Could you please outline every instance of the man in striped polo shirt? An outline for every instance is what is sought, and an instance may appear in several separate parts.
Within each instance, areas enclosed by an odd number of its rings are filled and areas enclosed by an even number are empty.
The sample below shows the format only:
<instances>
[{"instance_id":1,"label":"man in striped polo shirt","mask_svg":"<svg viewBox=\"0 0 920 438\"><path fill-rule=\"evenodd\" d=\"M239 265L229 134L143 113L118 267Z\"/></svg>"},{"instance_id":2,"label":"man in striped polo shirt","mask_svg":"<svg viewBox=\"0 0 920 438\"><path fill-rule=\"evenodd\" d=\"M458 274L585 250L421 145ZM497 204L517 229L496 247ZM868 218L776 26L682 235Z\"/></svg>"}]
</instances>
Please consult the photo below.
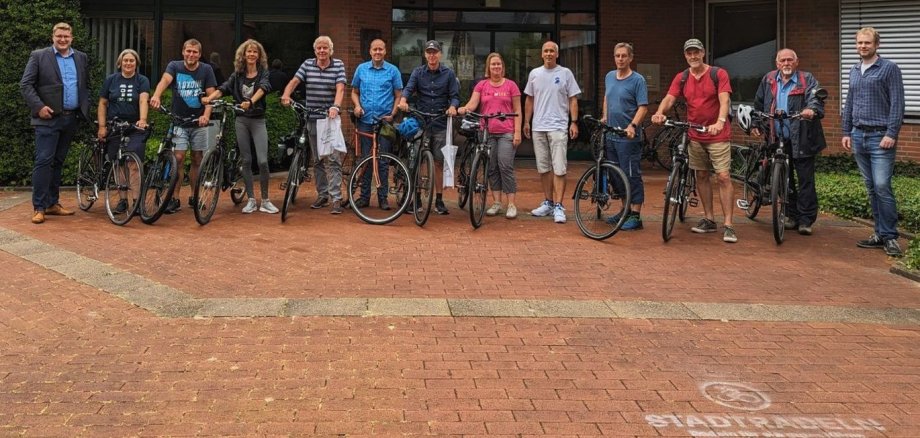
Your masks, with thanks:
<instances>
[{"instance_id":1,"label":"man in striped polo shirt","mask_svg":"<svg viewBox=\"0 0 920 438\"><path fill-rule=\"evenodd\" d=\"M342 61L331 57L333 50L333 41L327 36L320 36L314 41L313 46L316 57L305 60L294 76L285 88L281 100L283 105L288 106L291 101L290 95L299 84L304 83L305 89L305 106L310 107L329 107L328 118L335 118L339 116L346 83L345 67ZM311 115L308 127L311 142L314 146L315 177L318 198L310 207L314 209L323 208L332 201L331 214L342 214L342 152L333 150L331 155L324 157L316 157L317 136L316 131L316 121L320 116Z\"/></svg>"}]
</instances>

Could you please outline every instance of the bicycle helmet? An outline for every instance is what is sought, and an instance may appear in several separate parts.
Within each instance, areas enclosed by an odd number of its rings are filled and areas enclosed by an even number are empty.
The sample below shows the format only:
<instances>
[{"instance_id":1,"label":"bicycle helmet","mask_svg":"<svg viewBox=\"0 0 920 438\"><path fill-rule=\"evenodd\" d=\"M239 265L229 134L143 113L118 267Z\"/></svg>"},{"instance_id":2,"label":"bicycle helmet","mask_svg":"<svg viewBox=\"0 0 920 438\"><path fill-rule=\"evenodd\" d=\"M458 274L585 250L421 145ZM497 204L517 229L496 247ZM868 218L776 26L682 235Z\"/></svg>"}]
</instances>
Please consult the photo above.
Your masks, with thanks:
<instances>
[{"instance_id":1,"label":"bicycle helmet","mask_svg":"<svg viewBox=\"0 0 920 438\"><path fill-rule=\"evenodd\" d=\"M401 136L408 141L411 141L420 131L420 125L416 119L412 117L407 117L399 124L398 129Z\"/></svg>"},{"instance_id":2,"label":"bicycle helmet","mask_svg":"<svg viewBox=\"0 0 920 438\"><path fill-rule=\"evenodd\" d=\"M737 117L739 126L743 129L746 134L750 135L753 124L752 115L753 109L751 106L742 104L737 106Z\"/></svg>"}]
</instances>

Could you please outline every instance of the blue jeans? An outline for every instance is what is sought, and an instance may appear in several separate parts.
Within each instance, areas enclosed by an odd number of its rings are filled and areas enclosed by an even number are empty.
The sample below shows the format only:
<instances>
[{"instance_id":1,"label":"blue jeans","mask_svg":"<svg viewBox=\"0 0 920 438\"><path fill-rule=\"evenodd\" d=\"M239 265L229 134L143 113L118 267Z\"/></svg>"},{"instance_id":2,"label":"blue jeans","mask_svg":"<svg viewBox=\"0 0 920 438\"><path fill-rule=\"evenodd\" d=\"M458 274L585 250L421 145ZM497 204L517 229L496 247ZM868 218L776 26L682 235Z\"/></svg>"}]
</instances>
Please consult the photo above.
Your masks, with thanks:
<instances>
[{"instance_id":1,"label":"blue jeans","mask_svg":"<svg viewBox=\"0 0 920 438\"><path fill-rule=\"evenodd\" d=\"M897 148L882 149L879 145L885 133L881 132L865 132L855 127L851 133L852 151L865 182L875 224L875 232L878 237L885 241L898 238L897 224L898 216L895 199L891 185Z\"/></svg>"},{"instance_id":2,"label":"blue jeans","mask_svg":"<svg viewBox=\"0 0 920 438\"><path fill-rule=\"evenodd\" d=\"M381 185L377 190L378 199L386 198L388 193L388 162L384 159L378 159L378 169ZM370 196L372 177L373 171L365 171L362 176L361 199L369 200ZM362 158L371 155L372 141L369 137L359 136L361 145ZM387 152L391 150L389 139L377 136L378 149L378 153ZM359 121L357 129L362 132L373 132L373 125L364 123Z\"/></svg>"},{"instance_id":3,"label":"blue jeans","mask_svg":"<svg viewBox=\"0 0 920 438\"><path fill-rule=\"evenodd\" d=\"M50 126L39 125L35 126L36 142L32 180L33 188L32 199L34 211L42 211L59 203L59 191L62 180L62 174L63 166L73 138L77 131L79 123L76 112L53 118Z\"/></svg>"},{"instance_id":4,"label":"blue jeans","mask_svg":"<svg viewBox=\"0 0 920 438\"><path fill-rule=\"evenodd\" d=\"M606 151L606 158L614 163L624 171L630 184L630 192L631 204L636 205L642 205L644 202L644 187L640 165L641 163L641 143L637 141L630 141L614 140L608 138L605 143Z\"/></svg>"}]
</instances>

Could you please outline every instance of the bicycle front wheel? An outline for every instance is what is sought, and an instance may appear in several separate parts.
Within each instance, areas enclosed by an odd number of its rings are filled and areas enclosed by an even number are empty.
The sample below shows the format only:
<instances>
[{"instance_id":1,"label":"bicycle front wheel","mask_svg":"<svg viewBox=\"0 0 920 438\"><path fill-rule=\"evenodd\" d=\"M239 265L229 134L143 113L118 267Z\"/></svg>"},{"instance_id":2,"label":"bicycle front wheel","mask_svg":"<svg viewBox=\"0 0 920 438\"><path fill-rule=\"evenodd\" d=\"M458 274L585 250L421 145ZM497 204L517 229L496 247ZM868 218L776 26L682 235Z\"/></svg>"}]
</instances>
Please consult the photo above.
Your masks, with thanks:
<instances>
[{"instance_id":1,"label":"bicycle front wheel","mask_svg":"<svg viewBox=\"0 0 920 438\"><path fill-rule=\"evenodd\" d=\"M434 158L432 152L428 150L424 150L420 155L415 177L415 195L412 201L411 206L414 212L415 224L422 227L427 221L430 215L435 189Z\"/></svg>"},{"instance_id":2,"label":"bicycle front wheel","mask_svg":"<svg viewBox=\"0 0 920 438\"><path fill-rule=\"evenodd\" d=\"M349 205L356 215L364 222L375 225L383 225L391 222L400 216L408 207L413 189L408 169L404 163L391 153L379 153L377 157L370 155L359 160L349 178ZM376 206L370 198L376 191ZM376 163L377 169L373 169Z\"/></svg>"},{"instance_id":3,"label":"bicycle front wheel","mask_svg":"<svg viewBox=\"0 0 920 438\"><path fill-rule=\"evenodd\" d=\"M282 223L286 221L287 216L295 200L300 185L303 180L304 167L303 150L297 150L291 162L285 187L285 193L280 214Z\"/></svg>"},{"instance_id":4,"label":"bicycle front wheel","mask_svg":"<svg viewBox=\"0 0 920 438\"><path fill-rule=\"evenodd\" d=\"M162 216L172 197L177 183L177 168L175 155L171 151L167 150L160 153L147 171L143 186L142 200L139 208L141 219L145 224L152 224Z\"/></svg>"},{"instance_id":5,"label":"bicycle front wheel","mask_svg":"<svg viewBox=\"0 0 920 438\"><path fill-rule=\"evenodd\" d=\"M469 205L469 215L471 223L474 229L479 228L482 224L483 219L486 207L486 199L489 187L488 184L488 177L489 157L483 152L479 152L474 157L472 163L468 181Z\"/></svg>"},{"instance_id":6,"label":"bicycle front wheel","mask_svg":"<svg viewBox=\"0 0 920 438\"><path fill-rule=\"evenodd\" d=\"M670 240L674 226L677 220L678 211L681 207L682 202L681 198L684 188L683 189L685 175L687 171L683 163L678 163L672 169L667 182L665 193L663 214L662 227L662 238L666 243Z\"/></svg>"},{"instance_id":7,"label":"bicycle front wheel","mask_svg":"<svg viewBox=\"0 0 920 438\"><path fill-rule=\"evenodd\" d=\"M609 162L603 162L599 169L596 165L591 167L581 176L576 185L574 200L575 216L578 227L585 236L597 240L604 240L616 234L628 218L630 202L630 185L624 172L617 166Z\"/></svg>"},{"instance_id":8,"label":"bicycle front wheel","mask_svg":"<svg viewBox=\"0 0 920 438\"><path fill-rule=\"evenodd\" d=\"M669 171L671 170L673 153L676 149L676 141L679 141L679 137L675 136L676 130L665 128L656 134L652 142L652 148L655 152L655 158L658 164L663 168Z\"/></svg>"},{"instance_id":9,"label":"bicycle front wheel","mask_svg":"<svg viewBox=\"0 0 920 438\"><path fill-rule=\"evenodd\" d=\"M95 144L90 144L81 154L78 163L78 172L76 180L78 206L81 210L86 211L90 209L98 197L98 183L100 175L99 160L96 154Z\"/></svg>"},{"instance_id":10,"label":"bicycle front wheel","mask_svg":"<svg viewBox=\"0 0 920 438\"><path fill-rule=\"evenodd\" d=\"M119 225L124 225L129 222L137 210L138 202L142 188L141 184L143 173L141 161L135 153L123 153L122 158L113 163L108 173L105 188L105 203L106 211L112 223Z\"/></svg>"},{"instance_id":11,"label":"bicycle front wheel","mask_svg":"<svg viewBox=\"0 0 920 438\"><path fill-rule=\"evenodd\" d=\"M216 209L220 195L223 173L223 160L221 154L221 148L216 148L208 151L203 158L194 190L194 214L197 222L201 225L206 225L211 219Z\"/></svg>"},{"instance_id":12,"label":"bicycle front wheel","mask_svg":"<svg viewBox=\"0 0 920 438\"><path fill-rule=\"evenodd\" d=\"M772 190L771 194L773 235L778 246L784 242L784 233L785 229L784 225L787 211L788 195L788 180L786 163L780 160L773 163L771 184Z\"/></svg>"},{"instance_id":13,"label":"bicycle front wheel","mask_svg":"<svg viewBox=\"0 0 920 438\"><path fill-rule=\"evenodd\" d=\"M688 169L685 174L685 178L681 186L681 200L678 215L679 220L681 223L685 222L687 213L691 198L692 198L695 191L696 183L696 174L694 170Z\"/></svg>"}]
</instances>

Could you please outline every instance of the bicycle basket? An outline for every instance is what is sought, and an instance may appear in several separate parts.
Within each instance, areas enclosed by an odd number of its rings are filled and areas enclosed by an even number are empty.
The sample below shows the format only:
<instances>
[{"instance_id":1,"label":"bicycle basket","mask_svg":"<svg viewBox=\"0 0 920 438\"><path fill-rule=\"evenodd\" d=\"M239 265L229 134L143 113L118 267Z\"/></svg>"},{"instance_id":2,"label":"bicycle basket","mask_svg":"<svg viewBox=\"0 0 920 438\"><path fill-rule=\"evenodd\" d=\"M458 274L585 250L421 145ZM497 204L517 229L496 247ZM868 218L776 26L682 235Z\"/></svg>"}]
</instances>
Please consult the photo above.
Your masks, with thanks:
<instances>
[{"instance_id":1,"label":"bicycle basket","mask_svg":"<svg viewBox=\"0 0 920 438\"><path fill-rule=\"evenodd\" d=\"M480 123L478 119L463 118L460 125L459 130L460 134L468 138L476 138L477 133L480 128Z\"/></svg>"},{"instance_id":2,"label":"bicycle basket","mask_svg":"<svg viewBox=\"0 0 920 438\"><path fill-rule=\"evenodd\" d=\"M398 130L403 139L406 139L407 141L411 141L421 132L420 125L416 119L412 117L407 117L398 125Z\"/></svg>"}]
</instances>

